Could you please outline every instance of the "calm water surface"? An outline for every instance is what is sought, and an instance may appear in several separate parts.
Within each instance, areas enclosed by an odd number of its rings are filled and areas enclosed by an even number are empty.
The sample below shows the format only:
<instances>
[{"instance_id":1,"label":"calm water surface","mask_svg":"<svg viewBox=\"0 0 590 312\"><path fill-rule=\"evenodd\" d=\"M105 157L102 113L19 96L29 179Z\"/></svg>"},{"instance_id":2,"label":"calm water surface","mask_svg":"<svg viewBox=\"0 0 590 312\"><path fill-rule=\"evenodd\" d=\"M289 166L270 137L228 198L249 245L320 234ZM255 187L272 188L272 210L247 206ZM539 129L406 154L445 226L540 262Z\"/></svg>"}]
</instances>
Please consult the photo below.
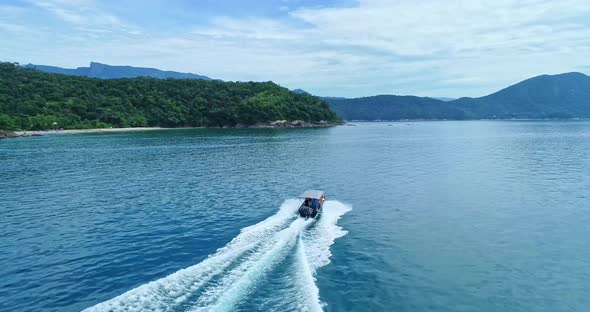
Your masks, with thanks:
<instances>
[{"instance_id":1,"label":"calm water surface","mask_svg":"<svg viewBox=\"0 0 590 312\"><path fill-rule=\"evenodd\" d=\"M418 311L588 311L590 299L590 121L479 121L463 122L364 123L327 129L175 130L138 133L64 135L0 140L0 311L59 311L136 309L148 306L165 311L235 310ZM321 221L306 225L293 217L298 192L314 188L324 189L331 200Z\"/></svg>"}]
</instances>

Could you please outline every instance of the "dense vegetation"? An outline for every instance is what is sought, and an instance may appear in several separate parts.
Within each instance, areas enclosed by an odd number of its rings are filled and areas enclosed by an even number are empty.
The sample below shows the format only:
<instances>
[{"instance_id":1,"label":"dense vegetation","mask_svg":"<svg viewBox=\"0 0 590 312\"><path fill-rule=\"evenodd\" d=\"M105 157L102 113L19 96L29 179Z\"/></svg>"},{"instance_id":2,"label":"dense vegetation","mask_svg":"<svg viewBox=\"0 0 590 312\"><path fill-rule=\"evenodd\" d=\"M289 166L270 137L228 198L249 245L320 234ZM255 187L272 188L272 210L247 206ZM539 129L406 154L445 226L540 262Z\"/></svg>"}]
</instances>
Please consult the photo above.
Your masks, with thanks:
<instances>
[{"instance_id":1,"label":"dense vegetation","mask_svg":"<svg viewBox=\"0 0 590 312\"><path fill-rule=\"evenodd\" d=\"M385 95L351 99L343 98L325 98L326 101L330 103L330 107L344 119L349 120L393 120L416 119L449 119L460 120L466 118L464 111L455 108L442 101L425 97Z\"/></svg>"},{"instance_id":2,"label":"dense vegetation","mask_svg":"<svg viewBox=\"0 0 590 312\"><path fill-rule=\"evenodd\" d=\"M580 73L568 73L559 75L543 75L526 80L487 96L476 98L463 98L446 102L434 99L411 96L397 96L387 95L353 99L331 98L324 98L330 103L330 107L346 120L392 120L415 119L500 119L523 118L541 119L546 118L590 118L590 77Z\"/></svg>"},{"instance_id":3,"label":"dense vegetation","mask_svg":"<svg viewBox=\"0 0 590 312\"><path fill-rule=\"evenodd\" d=\"M309 122L317 122L323 120L332 122L338 120L337 115L329 109L328 104L316 97L306 94L297 94L271 82L229 82L188 79L171 79L163 80L151 78L114 79L108 80L46 73L33 69L25 68L9 63L0 63L0 129L11 130L39 130L57 127L68 129L77 128L160 126L165 127L202 126L212 127L233 126L240 124L249 125L277 120L303 120Z\"/></svg>"}]
</instances>

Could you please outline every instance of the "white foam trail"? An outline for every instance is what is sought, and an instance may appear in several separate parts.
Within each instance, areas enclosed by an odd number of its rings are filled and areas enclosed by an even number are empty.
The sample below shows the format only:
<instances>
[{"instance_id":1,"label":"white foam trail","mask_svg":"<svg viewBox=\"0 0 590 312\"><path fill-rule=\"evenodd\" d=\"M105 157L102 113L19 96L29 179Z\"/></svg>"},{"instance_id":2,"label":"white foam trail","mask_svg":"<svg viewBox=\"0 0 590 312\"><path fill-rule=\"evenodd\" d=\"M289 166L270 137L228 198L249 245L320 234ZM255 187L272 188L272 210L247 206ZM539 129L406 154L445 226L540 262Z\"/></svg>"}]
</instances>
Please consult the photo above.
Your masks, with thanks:
<instances>
[{"instance_id":1,"label":"white foam trail","mask_svg":"<svg viewBox=\"0 0 590 312\"><path fill-rule=\"evenodd\" d=\"M289 249L296 242L296 238L301 232L304 229L311 224L312 220L306 220L298 218L291 223L289 227L276 234L266 248L261 248L260 252L253 254L252 257L230 272L224 279L222 283L202 296L197 303L197 307L190 311L231 311L242 300L250 294L255 286L273 267L278 262L286 257Z\"/></svg>"},{"instance_id":2,"label":"white foam trail","mask_svg":"<svg viewBox=\"0 0 590 312\"><path fill-rule=\"evenodd\" d=\"M274 215L255 225L243 228L238 236L237 236L224 247L217 250L217 252L198 264L178 271L166 277L140 286L114 298L96 305L85 310L86 311L170 311L187 300L191 294L203 286L215 276L223 272L237 258L258 245L266 237L273 234L287 222L294 218L300 200L290 199L284 202L278 212Z\"/></svg>"},{"instance_id":3,"label":"white foam trail","mask_svg":"<svg viewBox=\"0 0 590 312\"><path fill-rule=\"evenodd\" d=\"M231 242L198 264L178 271L164 278L140 286L112 299L96 305L85 311L174 311L178 310L203 311L232 311L244 300L250 296L268 273L275 268L277 264L286 259L290 250L298 243L296 259L298 268L293 279L296 285L296 292L303 292L292 310L303 311L322 311L314 274L317 269L329 263L331 254L330 247L336 239L348 233L336 224L341 216L350 211L351 207L336 201L326 201L321 218L310 229L304 230L315 221L295 217L300 200L291 199L284 202L276 214L255 225L244 228Z\"/></svg>"},{"instance_id":4,"label":"white foam trail","mask_svg":"<svg viewBox=\"0 0 590 312\"><path fill-rule=\"evenodd\" d=\"M303 292L299 297L305 300L303 303L298 303L296 311L323 311L320 303L319 294L319 290L315 282L316 280L312 269L309 263L306 255L304 243L300 234L297 251L297 268L301 270L298 275L297 289Z\"/></svg>"},{"instance_id":5,"label":"white foam trail","mask_svg":"<svg viewBox=\"0 0 590 312\"><path fill-rule=\"evenodd\" d=\"M337 224L338 220L345 214L353 209L351 206L337 201L326 201L323 208L323 212L320 218L314 227L307 231L303 235L303 240L305 244L305 252L309 263L313 272L330 263L330 258L332 254L330 248L333 244L335 240L349 233Z\"/></svg>"}]
</instances>

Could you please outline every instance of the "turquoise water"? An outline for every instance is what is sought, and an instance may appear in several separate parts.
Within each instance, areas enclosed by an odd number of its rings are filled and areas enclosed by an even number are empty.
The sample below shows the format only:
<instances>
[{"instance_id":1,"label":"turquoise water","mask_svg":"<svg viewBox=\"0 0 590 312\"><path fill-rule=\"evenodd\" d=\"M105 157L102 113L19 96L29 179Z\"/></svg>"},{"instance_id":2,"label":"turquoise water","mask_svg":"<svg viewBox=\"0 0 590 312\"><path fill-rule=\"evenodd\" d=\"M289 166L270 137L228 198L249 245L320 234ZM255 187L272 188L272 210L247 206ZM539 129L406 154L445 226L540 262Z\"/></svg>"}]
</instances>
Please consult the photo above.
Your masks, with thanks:
<instances>
[{"instance_id":1,"label":"turquoise water","mask_svg":"<svg viewBox=\"0 0 590 312\"><path fill-rule=\"evenodd\" d=\"M64 135L0 140L0 311L94 311L151 309L165 311L289 311L294 310L365 311L587 311L590 300L590 121L478 121L466 122L367 123L326 129L174 130L139 133ZM295 219L296 194L315 187L327 191L325 214L317 223Z\"/></svg>"}]
</instances>

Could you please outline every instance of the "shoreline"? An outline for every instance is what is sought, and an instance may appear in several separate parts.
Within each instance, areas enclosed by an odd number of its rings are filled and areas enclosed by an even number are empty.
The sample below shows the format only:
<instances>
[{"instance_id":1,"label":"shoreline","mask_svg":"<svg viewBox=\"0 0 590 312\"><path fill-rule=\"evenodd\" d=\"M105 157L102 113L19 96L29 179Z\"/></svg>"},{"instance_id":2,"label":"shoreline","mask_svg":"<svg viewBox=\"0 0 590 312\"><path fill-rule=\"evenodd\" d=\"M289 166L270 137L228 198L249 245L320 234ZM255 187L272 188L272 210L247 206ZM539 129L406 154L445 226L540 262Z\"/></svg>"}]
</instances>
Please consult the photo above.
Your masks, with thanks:
<instances>
[{"instance_id":1,"label":"shoreline","mask_svg":"<svg viewBox=\"0 0 590 312\"><path fill-rule=\"evenodd\" d=\"M179 128L172 128L150 127L130 127L128 128L104 128L82 129L54 130L41 130L19 131L15 131L13 132L16 136L21 137L35 136L67 134L95 133L123 132L144 131L160 130L175 129Z\"/></svg>"},{"instance_id":2,"label":"shoreline","mask_svg":"<svg viewBox=\"0 0 590 312\"><path fill-rule=\"evenodd\" d=\"M144 131L167 130L192 129L274 129L311 128L320 128L331 127L343 124L345 123L304 123L306 122L291 124L293 123L279 123L273 122L268 124L242 125L218 127L179 127L175 128L157 127L139 127L117 128L104 128L82 129L54 130L41 130L19 131L10 131L0 130L0 139L9 138L29 137L51 135L74 134L97 133L108 133L129 132Z\"/></svg>"}]
</instances>

